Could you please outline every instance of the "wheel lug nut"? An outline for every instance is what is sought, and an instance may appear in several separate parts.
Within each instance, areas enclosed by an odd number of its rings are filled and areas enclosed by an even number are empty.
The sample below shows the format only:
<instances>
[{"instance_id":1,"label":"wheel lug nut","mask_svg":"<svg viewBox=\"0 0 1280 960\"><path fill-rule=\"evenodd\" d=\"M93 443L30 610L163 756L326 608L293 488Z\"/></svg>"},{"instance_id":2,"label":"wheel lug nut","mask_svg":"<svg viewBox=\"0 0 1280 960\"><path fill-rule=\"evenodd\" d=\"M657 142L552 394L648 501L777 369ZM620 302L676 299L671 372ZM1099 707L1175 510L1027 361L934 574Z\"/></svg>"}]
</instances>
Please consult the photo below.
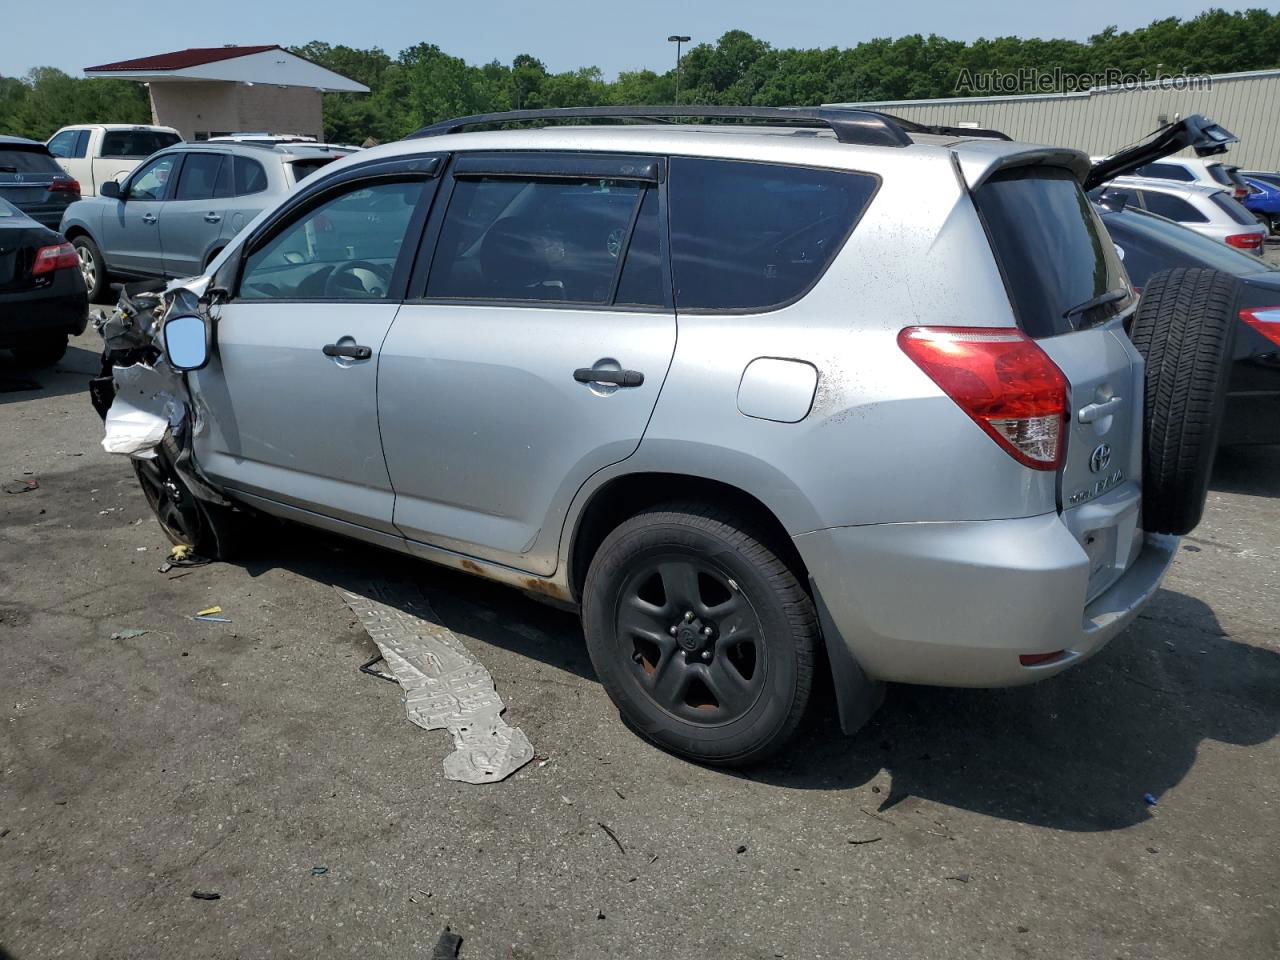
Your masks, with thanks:
<instances>
[{"instance_id":1,"label":"wheel lug nut","mask_svg":"<svg viewBox=\"0 0 1280 960\"><path fill-rule=\"evenodd\" d=\"M676 636L678 632L678 629L675 625L669 628L669 634L672 636Z\"/></svg>"},{"instance_id":2,"label":"wheel lug nut","mask_svg":"<svg viewBox=\"0 0 1280 960\"><path fill-rule=\"evenodd\" d=\"M684 615L684 620L687 622L691 622L694 618L694 613L691 611L687 611Z\"/></svg>"},{"instance_id":3,"label":"wheel lug nut","mask_svg":"<svg viewBox=\"0 0 1280 960\"><path fill-rule=\"evenodd\" d=\"M711 636L713 632L712 628L709 625L703 628L702 632L704 636Z\"/></svg>"},{"instance_id":4,"label":"wheel lug nut","mask_svg":"<svg viewBox=\"0 0 1280 960\"><path fill-rule=\"evenodd\" d=\"M710 661L712 657L712 654L710 650L704 650L702 654L702 661Z\"/></svg>"}]
</instances>

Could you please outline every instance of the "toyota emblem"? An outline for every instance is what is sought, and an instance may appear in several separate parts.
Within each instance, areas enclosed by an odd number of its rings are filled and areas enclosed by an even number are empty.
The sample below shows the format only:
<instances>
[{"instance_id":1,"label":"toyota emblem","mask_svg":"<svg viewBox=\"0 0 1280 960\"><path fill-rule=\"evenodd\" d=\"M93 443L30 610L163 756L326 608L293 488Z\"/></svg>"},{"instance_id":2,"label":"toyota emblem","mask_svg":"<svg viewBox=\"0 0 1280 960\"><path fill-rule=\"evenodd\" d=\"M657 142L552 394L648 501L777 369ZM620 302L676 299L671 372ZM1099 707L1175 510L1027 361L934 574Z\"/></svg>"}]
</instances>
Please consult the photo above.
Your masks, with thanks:
<instances>
[{"instance_id":1,"label":"toyota emblem","mask_svg":"<svg viewBox=\"0 0 1280 960\"><path fill-rule=\"evenodd\" d=\"M1096 473L1100 473L1108 467L1111 457L1111 449L1108 443L1100 443L1092 452L1090 456L1089 464L1091 472Z\"/></svg>"}]
</instances>

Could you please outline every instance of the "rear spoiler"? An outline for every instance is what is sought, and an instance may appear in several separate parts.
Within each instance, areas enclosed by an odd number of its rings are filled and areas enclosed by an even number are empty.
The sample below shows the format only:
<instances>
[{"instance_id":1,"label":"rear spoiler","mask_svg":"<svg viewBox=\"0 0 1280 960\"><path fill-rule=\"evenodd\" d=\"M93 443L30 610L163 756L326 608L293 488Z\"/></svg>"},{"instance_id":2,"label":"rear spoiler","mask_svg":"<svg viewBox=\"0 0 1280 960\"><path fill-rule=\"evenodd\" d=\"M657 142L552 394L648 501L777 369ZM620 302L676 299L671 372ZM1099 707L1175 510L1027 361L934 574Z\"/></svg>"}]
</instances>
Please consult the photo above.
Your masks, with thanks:
<instances>
[{"instance_id":1,"label":"rear spoiler","mask_svg":"<svg viewBox=\"0 0 1280 960\"><path fill-rule=\"evenodd\" d=\"M1229 131L1200 114L1193 114L1158 129L1141 142L1118 152L1094 164L1089 170L1082 184L1086 192L1116 177L1130 173L1142 166L1187 148L1192 148L1199 158L1226 153L1229 145L1238 142L1239 138Z\"/></svg>"}]
</instances>

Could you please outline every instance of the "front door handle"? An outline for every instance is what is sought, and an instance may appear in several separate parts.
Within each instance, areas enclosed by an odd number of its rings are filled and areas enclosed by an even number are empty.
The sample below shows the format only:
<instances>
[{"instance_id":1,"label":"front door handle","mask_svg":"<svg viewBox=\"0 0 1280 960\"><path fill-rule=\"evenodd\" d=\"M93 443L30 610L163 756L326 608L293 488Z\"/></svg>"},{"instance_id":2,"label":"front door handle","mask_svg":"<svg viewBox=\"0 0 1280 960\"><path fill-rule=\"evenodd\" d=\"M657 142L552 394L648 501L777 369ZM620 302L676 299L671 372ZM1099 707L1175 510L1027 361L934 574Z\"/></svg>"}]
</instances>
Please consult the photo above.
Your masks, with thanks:
<instances>
[{"instance_id":1,"label":"front door handle","mask_svg":"<svg viewBox=\"0 0 1280 960\"><path fill-rule=\"evenodd\" d=\"M204 215L204 220L209 223L214 224L219 223L222 218L218 213L211 212Z\"/></svg>"},{"instance_id":2,"label":"front door handle","mask_svg":"<svg viewBox=\"0 0 1280 960\"><path fill-rule=\"evenodd\" d=\"M357 360L366 360L371 358L372 351L371 347L354 344L339 344L331 343L323 346L322 351L325 356L335 358L339 357Z\"/></svg>"},{"instance_id":3,"label":"front door handle","mask_svg":"<svg viewBox=\"0 0 1280 960\"><path fill-rule=\"evenodd\" d=\"M644 375L641 371L588 368L577 368L572 375L575 381L582 383L593 383L613 385L621 387L640 387L644 382Z\"/></svg>"},{"instance_id":4,"label":"front door handle","mask_svg":"<svg viewBox=\"0 0 1280 960\"><path fill-rule=\"evenodd\" d=\"M1078 413L1078 418L1081 423L1092 423L1115 412L1123 402L1122 398L1117 396L1100 403L1091 403L1080 409Z\"/></svg>"},{"instance_id":5,"label":"front door handle","mask_svg":"<svg viewBox=\"0 0 1280 960\"><path fill-rule=\"evenodd\" d=\"M149 224L153 224L157 222L157 217L152 213L147 213L141 218L143 223Z\"/></svg>"}]
</instances>

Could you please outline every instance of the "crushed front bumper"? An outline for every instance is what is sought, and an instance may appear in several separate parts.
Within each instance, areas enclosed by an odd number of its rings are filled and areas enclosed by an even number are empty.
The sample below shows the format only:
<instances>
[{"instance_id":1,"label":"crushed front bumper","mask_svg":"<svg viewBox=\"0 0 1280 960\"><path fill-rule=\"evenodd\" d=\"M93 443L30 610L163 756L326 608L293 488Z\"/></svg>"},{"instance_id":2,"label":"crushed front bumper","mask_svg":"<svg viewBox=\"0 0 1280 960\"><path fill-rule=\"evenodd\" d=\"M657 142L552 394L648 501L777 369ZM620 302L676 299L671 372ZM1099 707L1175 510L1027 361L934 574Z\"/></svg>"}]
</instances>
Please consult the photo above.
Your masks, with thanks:
<instances>
[{"instance_id":1,"label":"crushed front bumper","mask_svg":"<svg viewBox=\"0 0 1280 960\"><path fill-rule=\"evenodd\" d=\"M944 686L990 687L1026 684L1059 672L1092 655L1129 624L1156 591L1177 549L1178 539L1149 533L1113 583L1088 602L1090 558L1057 513L1027 518L976 522L900 523L824 529L793 538L829 611L831 624L868 677L877 680ZM1024 667L1018 657L1064 651L1050 662Z\"/></svg>"}]
</instances>

